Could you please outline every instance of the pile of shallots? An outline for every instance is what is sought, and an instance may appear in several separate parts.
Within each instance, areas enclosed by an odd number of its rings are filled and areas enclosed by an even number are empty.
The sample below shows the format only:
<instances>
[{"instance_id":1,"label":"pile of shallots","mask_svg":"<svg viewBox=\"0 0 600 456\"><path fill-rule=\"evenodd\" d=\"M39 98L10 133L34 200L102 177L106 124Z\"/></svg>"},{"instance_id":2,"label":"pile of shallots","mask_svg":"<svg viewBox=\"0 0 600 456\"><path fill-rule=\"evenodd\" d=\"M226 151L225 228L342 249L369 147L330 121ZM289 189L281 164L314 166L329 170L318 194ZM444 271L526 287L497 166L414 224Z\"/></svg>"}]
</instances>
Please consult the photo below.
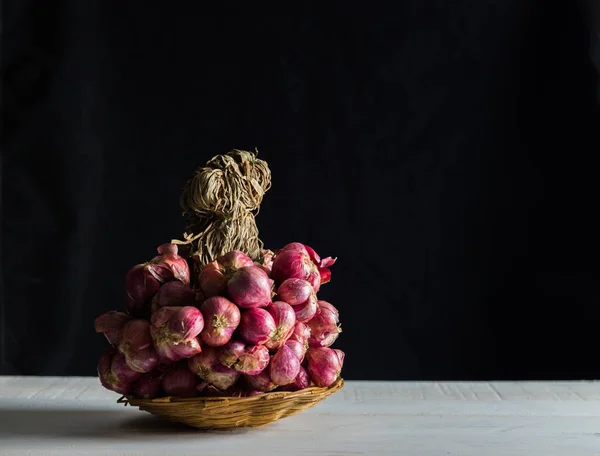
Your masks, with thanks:
<instances>
[{"instance_id":1,"label":"pile of shallots","mask_svg":"<svg viewBox=\"0 0 600 456\"><path fill-rule=\"evenodd\" d=\"M103 354L98 364L98 375L103 386L118 393L147 399L164 396L186 397L203 396L250 396L275 390L294 391L313 386L326 387L334 383L340 374L344 357L343 351L329 348L341 333L338 311L333 305L316 297L320 286L330 280L331 274L329 268L336 260L330 257L321 259L313 249L300 243L291 243L276 252L264 251L264 261L260 265L240 251L232 251L205 266L196 277L190 277L190 261L179 254L176 244L163 244L158 249L159 255L148 262L134 266L126 275L126 312L113 311L105 313L95 320L95 331L104 333L111 346Z\"/></svg>"}]
</instances>

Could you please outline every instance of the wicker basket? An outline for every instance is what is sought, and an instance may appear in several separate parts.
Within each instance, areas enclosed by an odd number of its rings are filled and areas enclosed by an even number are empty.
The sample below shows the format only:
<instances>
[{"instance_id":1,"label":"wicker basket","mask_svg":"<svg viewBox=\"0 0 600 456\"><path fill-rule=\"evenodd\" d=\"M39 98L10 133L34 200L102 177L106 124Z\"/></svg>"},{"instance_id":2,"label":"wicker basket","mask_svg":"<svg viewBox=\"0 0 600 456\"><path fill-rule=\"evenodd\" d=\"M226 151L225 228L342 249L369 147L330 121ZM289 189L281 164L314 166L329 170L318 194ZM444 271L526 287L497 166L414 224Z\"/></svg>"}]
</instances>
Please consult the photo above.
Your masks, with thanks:
<instances>
[{"instance_id":1,"label":"wicker basket","mask_svg":"<svg viewBox=\"0 0 600 456\"><path fill-rule=\"evenodd\" d=\"M214 397L180 398L166 397L147 400L138 399L124 395L117 402L139 407L139 409L168 420L185 424L200 429L228 429L242 427L260 427L282 418L288 417L301 412L315 405L343 387L343 379L339 378L334 384L327 388L312 387L294 392L275 392L249 397Z\"/></svg>"}]
</instances>

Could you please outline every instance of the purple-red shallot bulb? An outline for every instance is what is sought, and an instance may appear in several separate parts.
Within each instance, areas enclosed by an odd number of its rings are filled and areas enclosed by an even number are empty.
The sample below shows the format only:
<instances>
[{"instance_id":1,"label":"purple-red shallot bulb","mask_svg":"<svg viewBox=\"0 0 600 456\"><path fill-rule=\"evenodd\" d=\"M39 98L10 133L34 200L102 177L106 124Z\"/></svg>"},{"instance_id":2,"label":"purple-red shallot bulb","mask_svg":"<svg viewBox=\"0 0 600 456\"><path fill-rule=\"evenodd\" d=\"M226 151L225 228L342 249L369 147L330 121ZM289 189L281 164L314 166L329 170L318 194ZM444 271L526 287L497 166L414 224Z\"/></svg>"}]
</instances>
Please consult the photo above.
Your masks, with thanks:
<instances>
[{"instance_id":1,"label":"purple-red shallot bulb","mask_svg":"<svg viewBox=\"0 0 600 456\"><path fill-rule=\"evenodd\" d=\"M328 347L332 345L334 341L338 338L341 328L338 324L338 317L333 311L326 307L320 307L316 314L307 324L311 330L311 335L308 340L309 346L312 347Z\"/></svg>"},{"instance_id":2,"label":"purple-red shallot bulb","mask_svg":"<svg viewBox=\"0 0 600 456\"><path fill-rule=\"evenodd\" d=\"M271 391L277 387L277 386L271 379L267 370L269 369L265 369L260 373L256 375L245 375L244 378L249 390L254 391L267 392Z\"/></svg>"},{"instance_id":3,"label":"purple-red shallot bulb","mask_svg":"<svg viewBox=\"0 0 600 456\"><path fill-rule=\"evenodd\" d=\"M342 367L338 353L331 349L323 347L324 348L310 348L307 352L306 357L308 361L308 371L313 382L320 387L327 387L331 385L336 381L340 374Z\"/></svg>"},{"instance_id":4,"label":"purple-red shallot bulb","mask_svg":"<svg viewBox=\"0 0 600 456\"><path fill-rule=\"evenodd\" d=\"M211 346L223 346L230 340L234 332L240 323L241 316L239 308L233 303L224 297L214 296L205 300L200 308L206 319L204 330L200 334L201 339L207 344Z\"/></svg>"},{"instance_id":5,"label":"purple-red shallot bulb","mask_svg":"<svg viewBox=\"0 0 600 456\"><path fill-rule=\"evenodd\" d=\"M204 321L201 313L197 308L190 306L184 307L163 307L159 309L152 315L151 324L151 333L155 349L161 358L167 359L173 361L177 361L184 358L188 358L200 352L201 348L197 337L204 325Z\"/></svg>"},{"instance_id":6,"label":"purple-red shallot bulb","mask_svg":"<svg viewBox=\"0 0 600 456\"><path fill-rule=\"evenodd\" d=\"M131 352L141 350L147 348L152 344L152 340L150 332L150 323L148 320L140 319L135 319L128 322L123 328L119 347L119 351L126 355Z\"/></svg>"},{"instance_id":7,"label":"purple-red shallot bulb","mask_svg":"<svg viewBox=\"0 0 600 456\"><path fill-rule=\"evenodd\" d=\"M308 344L299 342L298 340L288 339L285 343L285 345L289 347L294 353L298 358L301 363L304 359L308 346Z\"/></svg>"},{"instance_id":8,"label":"purple-red shallot bulb","mask_svg":"<svg viewBox=\"0 0 600 456\"><path fill-rule=\"evenodd\" d=\"M240 355L237 362L232 366L235 370L241 373L249 375L257 375L265 369L269 363L270 357L268 348L263 345L258 345L256 346L252 346L246 347Z\"/></svg>"},{"instance_id":9,"label":"purple-red shallot bulb","mask_svg":"<svg viewBox=\"0 0 600 456\"><path fill-rule=\"evenodd\" d=\"M277 284L282 284L286 279L295 278L306 280L310 283L315 292L319 290L321 279L318 268L311 260L305 248L291 249L286 246L275 256L272 268L271 275Z\"/></svg>"},{"instance_id":10,"label":"purple-red shallot bulb","mask_svg":"<svg viewBox=\"0 0 600 456\"><path fill-rule=\"evenodd\" d=\"M252 259L240 251L234 250L218 258L214 261L204 266L198 277L198 281L201 289L206 297L210 297L224 294L226 290L228 281L235 271L240 268L254 265Z\"/></svg>"},{"instance_id":11,"label":"purple-red shallot bulb","mask_svg":"<svg viewBox=\"0 0 600 456\"><path fill-rule=\"evenodd\" d=\"M290 337L290 340L295 340L305 345L308 349L308 340L311 334L311 330L307 324L302 322L296 322L294 329Z\"/></svg>"},{"instance_id":12,"label":"purple-red shallot bulb","mask_svg":"<svg viewBox=\"0 0 600 456\"><path fill-rule=\"evenodd\" d=\"M323 259L309 246L305 244L304 248L305 247L310 257L313 262L318 268L321 278L320 284L328 283L331 279L331 272L329 267L336 263L337 258L328 257Z\"/></svg>"},{"instance_id":13,"label":"purple-red shallot bulb","mask_svg":"<svg viewBox=\"0 0 600 456\"><path fill-rule=\"evenodd\" d=\"M335 307L330 303L324 300L318 300L318 304L319 308L324 308L330 311L335 315L336 323L340 322L339 321L339 312L336 307Z\"/></svg>"},{"instance_id":14,"label":"purple-red shallot bulb","mask_svg":"<svg viewBox=\"0 0 600 456\"><path fill-rule=\"evenodd\" d=\"M274 255L275 255L273 251L266 249L262 249L263 259L262 264L258 265L269 275L270 275L272 267Z\"/></svg>"},{"instance_id":15,"label":"purple-red shallot bulb","mask_svg":"<svg viewBox=\"0 0 600 456\"><path fill-rule=\"evenodd\" d=\"M159 362L158 356L152 345L152 339L150 329L150 324L147 320L139 319L135 319L128 322L123 328L121 338L118 349L125 357L127 365L133 370L137 372L144 373L149 372L156 368Z\"/></svg>"},{"instance_id":16,"label":"purple-red shallot bulb","mask_svg":"<svg viewBox=\"0 0 600 456\"><path fill-rule=\"evenodd\" d=\"M304 303L297 305L292 306L296 316L296 320L300 322L307 322L313 318L317 312L318 308L318 303L317 298L315 293L312 293L309 297Z\"/></svg>"},{"instance_id":17,"label":"purple-red shallot bulb","mask_svg":"<svg viewBox=\"0 0 600 456\"><path fill-rule=\"evenodd\" d=\"M308 374L306 370L301 366L298 374L292 383L280 387L279 390L286 391L296 391L310 387L310 379Z\"/></svg>"},{"instance_id":18,"label":"purple-red shallot bulb","mask_svg":"<svg viewBox=\"0 0 600 456\"><path fill-rule=\"evenodd\" d=\"M184 398L197 396L197 391L198 377L191 372L184 366L178 366L165 373L162 379L162 389L167 396L179 397Z\"/></svg>"},{"instance_id":19,"label":"purple-red shallot bulb","mask_svg":"<svg viewBox=\"0 0 600 456\"><path fill-rule=\"evenodd\" d=\"M196 292L187 285L179 281L172 281L164 284L159 290L156 296L156 301L157 307L190 306L194 306L196 303Z\"/></svg>"},{"instance_id":20,"label":"purple-red shallot bulb","mask_svg":"<svg viewBox=\"0 0 600 456\"><path fill-rule=\"evenodd\" d=\"M285 385L293 382L300 370L300 361L296 355L288 346L284 345L277 351L271 360L269 367L270 369L269 374L272 381L278 385Z\"/></svg>"},{"instance_id":21,"label":"purple-red shallot bulb","mask_svg":"<svg viewBox=\"0 0 600 456\"><path fill-rule=\"evenodd\" d=\"M144 316L149 313L150 307L150 300L155 296L169 271L166 266L158 264L145 263L136 265L129 270L126 276L125 283L125 289L127 296L125 308L128 313L138 316Z\"/></svg>"},{"instance_id":22,"label":"purple-red shallot bulb","mask_svg":"<svg viewBox=\"0 0 600 456\"><path fill-rule=\"evenodd\" d=\"M333 350L336 354L338 357L339 362L340 364L340 368L344 367L343 366L345 355L345 353L341 350L337 349L333 349Z\"/></svg>"},{"instance_id":23,"label":"purple-red shallot bulb","mask_svg":"<svg viewBox=\"0 0 600 456\"><path fill-rule=\"evenodd\" d=\"M118 345L120 341L122 331L125 324L133 319L133 317L122 312L114 311L109 311L96 318L94 322L94 327L96 332L103 333L108 341L112 345Z\"/></svg>"},{"instance_id":24,"label":"purple-red shallot bulb","mask_svg":"<svg viewBox=\"0 0 600 456\"><path fill-rule=\"evenodd\" d=\"M136 372L145 373L152 371L159 365L159 356L152 345L141 350L130 352L125 355L127 365Z\"/></svg>"},{"instance_id":25,"label":"purple-red shallot bulb","mask_svg":"<svg viewBox=\"0 0 600 456\"><path fill-rule=\"evenodd\" d=\"M231 340L219 350L219 361L224 365L228 367L232 367L238 360L240 356L243 352L246 346L244 342L237 340Z\"/></svg>"},{"instance_id":26,"label":"purple-red shallot bulb","mask_svg":"<svg viewBox=\"0 0 600 456\"><path fill-rule=\"evenodd\" d=\"M161 379L162 373L160 372L154 371L142 375L137 382L133 385L132 392L137 398L142 399L152 399L158 397L160 393L161 385Z\"/></svg>"},{"instance_id":27,"label":"purple-red shallot bulb","mask_svg":"<svg viewBox=\"0 0 600 456\"><path fill-rule=\"evenodd\" d=\"M291 278L284 280L277 290L278 299L284 301L293 306L305 303L313 292L313 288L309 282L305 280L297 278Z\"/></svg>"},{"instance_id":28,"label":"purple-red shallot bulb","mask_svg":"<svg viewBox=\"0 0 600 456\"><path fill-rule=\"evenodd\" d=\"M112 346L104 352L98 363L98 374L101 384L106 388L121 394L128 394L132 389L134 383L140 378L141 373L134 371L127 366L124 355L117 352Z\"/></svg>"},{"instance_id":29,"label":"purple-red shallot bulb","mask_svg":"<svg viewBox=\"0 0 600 456\"><path fill-rule=\"evenodd\" d=\"M275 321L269 312L261 308L254 308L246 311L242 314L239 329L239 333L246 343L253 345L265 344L271 337L275 331L276 327Z\"/></svg>"},{"instance_id":30,"label":"purple-red shallot bulb","mask_svg":"<svg viewBox=\"0 0 600 456\"><path fill-rule=\"evenodd\" d=\"M242 308L249 308L264 307L271 303L273 282L264 270L256 266L241 267L233 273L227 284L227 294L235 304Z\"/></svg>"},{"instance_id":31,"label":"purple-red shallot bulb","mask_svg":"<svg viewBox=\"0 0 600 456\"><path fill-rule=\"evenodd\" d=\"M265 344L268 349L275 349L281 347L290 336L293 331L296 320L294 309L288 304L282 301L276 301L271 304L265 309L270 313L274 320L276 327L270 338Z\"/></svg>"},{"instance_id":32,"label":"purple-red shallot bulb","mask_svg":"<svg viewBox=\"0 0 600 456\"><path fill-rule=\"evenodd\" d=\"M178 248L176 244L162 244L157 249L159 255L152 259L150 263L164 266L167 272L165 274L164 270L160 270L160 273L163 273L162 277L162 282L166 282L172 280L178 280L187 285L190 283L190 274L188 262L185 258L178 255Z\"/></svg>"},{"instance_id":33,"label":"purple-red shallot bulb","mask_svg":"<svg viewBox=\"0 0 600 456\"><path fill-rule=\"evenodd\" d=\"M218 349L208 346L201 353L196 355L188 360L188 366L189 370L198 376L205 382L221 390L226 390L235 384L240 375L236 370L223 365L219 362Z\"/></svg>"}]
</instances>

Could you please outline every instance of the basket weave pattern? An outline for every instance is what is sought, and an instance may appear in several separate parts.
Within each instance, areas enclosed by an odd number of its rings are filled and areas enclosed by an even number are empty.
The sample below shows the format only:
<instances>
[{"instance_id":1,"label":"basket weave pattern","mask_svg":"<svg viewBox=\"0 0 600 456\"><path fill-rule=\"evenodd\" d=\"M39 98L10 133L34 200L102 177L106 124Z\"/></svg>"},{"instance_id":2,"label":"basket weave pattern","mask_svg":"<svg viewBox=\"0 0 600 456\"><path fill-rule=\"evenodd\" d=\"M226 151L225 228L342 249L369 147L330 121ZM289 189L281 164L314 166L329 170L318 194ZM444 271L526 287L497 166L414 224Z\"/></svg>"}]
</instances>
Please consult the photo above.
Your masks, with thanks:
<instances>
[{"instance_id":1,"label":"basket weave pattern","mask_svg":"<svg viewBox=\"0 0 600 456\"><path fill-rule=\"evenodd\" d=\"M145 400L127 396L122 398L118 402L128 404L170 421L182 423L200 429L229 429L239 427L260 427L282 418L289 417L312 407L343 387L343 379L339 378L334 384L326 388L312 387L293 392L275 392L247 397L211 397L181 398L167 397Z\"/></svg>"}]
</instances>

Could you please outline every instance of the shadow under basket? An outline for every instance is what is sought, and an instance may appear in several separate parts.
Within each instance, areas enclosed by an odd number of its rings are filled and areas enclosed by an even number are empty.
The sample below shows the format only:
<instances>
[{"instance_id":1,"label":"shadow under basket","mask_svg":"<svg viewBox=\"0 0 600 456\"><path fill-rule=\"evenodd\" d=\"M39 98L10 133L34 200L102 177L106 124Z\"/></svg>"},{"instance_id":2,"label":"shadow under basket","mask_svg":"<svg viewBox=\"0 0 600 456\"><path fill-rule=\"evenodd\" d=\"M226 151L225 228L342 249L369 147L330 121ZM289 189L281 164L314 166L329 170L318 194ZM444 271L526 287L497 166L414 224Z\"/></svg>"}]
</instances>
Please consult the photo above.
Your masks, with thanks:
<instances>
[{"instance_id":1,"label":"shadow under basket","mask_svg":"<svg viewBox=\"0 0 600 456\"><path fill-rule=\"evenodd\" d=\"M121 397L117 402L128 404L170 421L182 423L200 429L229 429L243 427L258 427L266 425L274 421L297 414L315 405L342 388L344 383L343 379L339 378L333 385L324 388L312 387L293 392L273 392L247 397L207 397L185 398L166 397L146 400L128 396Z\"/></svg>"}]
</instances>

